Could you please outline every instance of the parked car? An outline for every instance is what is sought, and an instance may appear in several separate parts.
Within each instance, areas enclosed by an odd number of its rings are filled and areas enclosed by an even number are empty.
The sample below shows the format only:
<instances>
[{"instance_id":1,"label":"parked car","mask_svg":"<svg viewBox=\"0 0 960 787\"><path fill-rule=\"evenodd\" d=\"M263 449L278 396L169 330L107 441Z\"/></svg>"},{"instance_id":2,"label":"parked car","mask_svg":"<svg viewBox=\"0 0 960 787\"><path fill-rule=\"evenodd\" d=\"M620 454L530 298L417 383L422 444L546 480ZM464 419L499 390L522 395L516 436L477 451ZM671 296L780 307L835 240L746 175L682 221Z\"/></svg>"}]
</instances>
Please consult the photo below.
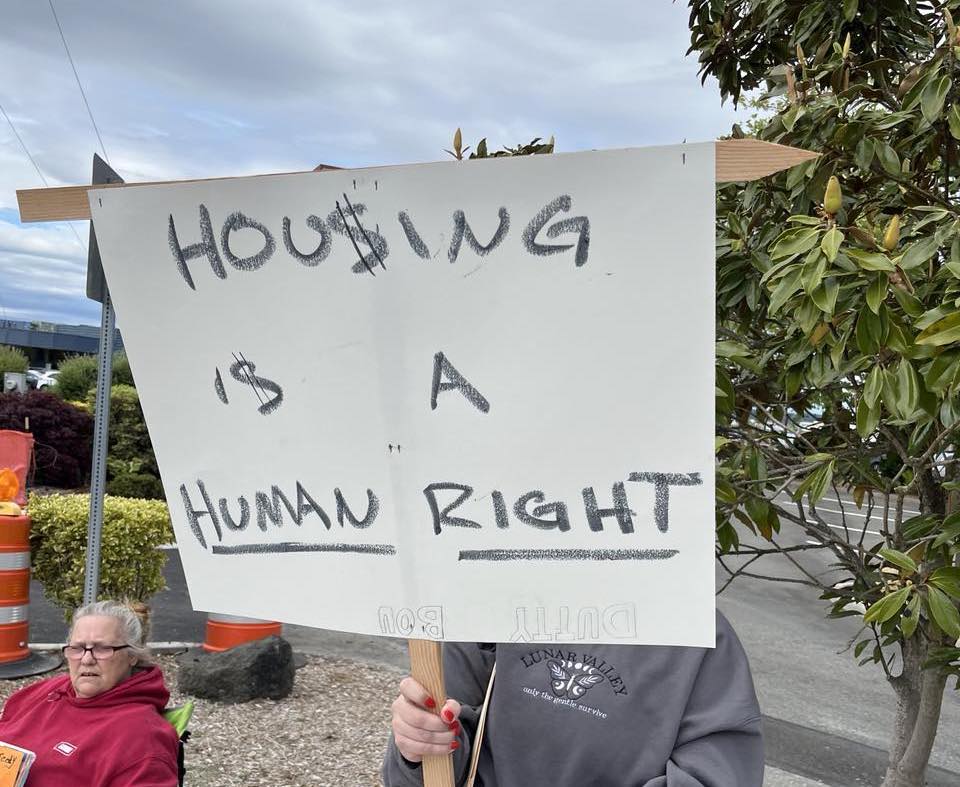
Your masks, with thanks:
<instances>
[{"instance_id":1,"label":"parked car","mask_svg":"<svg viewBox=\"0 0 960 787\"><path fill-rule=\"evenodd\" d=\"M26 379L28 388L33 389L38 388L39 381L43 379L46 375L46 370L37 369L31 368L26 371Z\"/></svg>"},{"instance_id":2,"label":"parked car","mask_svg":"<svg viewBox=\"0 0 960 787\"><path fill-rule=\"evenodd\" d=\"M49 370L44 373L37 382L35 387L39 390L54 385L57 381L57 377L59 373L59 370Z\"/></svg>"}]
</instances>

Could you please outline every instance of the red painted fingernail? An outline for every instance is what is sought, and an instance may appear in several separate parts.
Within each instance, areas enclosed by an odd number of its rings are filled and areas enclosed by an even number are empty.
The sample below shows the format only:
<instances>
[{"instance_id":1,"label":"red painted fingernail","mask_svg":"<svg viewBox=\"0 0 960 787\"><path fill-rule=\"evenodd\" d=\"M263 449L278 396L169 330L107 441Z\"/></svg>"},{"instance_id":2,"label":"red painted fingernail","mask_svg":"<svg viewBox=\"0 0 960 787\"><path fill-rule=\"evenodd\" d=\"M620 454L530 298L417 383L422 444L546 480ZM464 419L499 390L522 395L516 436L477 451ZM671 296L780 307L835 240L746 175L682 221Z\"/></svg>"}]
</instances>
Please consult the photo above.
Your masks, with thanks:
<instances>
[{"instance_id":1,"label":"red painted fingernail","mask_svg":"<svg viewBox=\"0 0 960 787\"><path fill-rule=\"evenodd\" d=\"M459 721L454 721L449 725L449 729L456 735L458 735L461 729L461 725L460 725Z\"/></svg>"},{"instance_id":2,"label":"red painted fingernail","mask_svg":"<svg viewBox=\"0 0 960 787\"><path fill-rule=\"evenodd\" d=\"M442 711L441 715L445 721L449 722L447 723L453 722L454 718L454 714L448 708Z\"/></svg>"},{"instance_id":3,"label":"red painted fingernail","mask_svg":"<svg viewBox=\"0 0 960 787\"><path fill-rule=\"evenodd\" d=\"M451 750L455 750L459 748L460 744L458 740L453 740L450 745Z\"/></svg>"},{"instance_id":4,"label":"red painted fingernail","mask_svg":"<svg viewBox=\"0 0 960 787\"><path fill-rule=\"evenodd\" d=\"M436 703L433 698L428 696L424 702L425 706L432 709L436 707Z\"/></svg>"}]
</instances>

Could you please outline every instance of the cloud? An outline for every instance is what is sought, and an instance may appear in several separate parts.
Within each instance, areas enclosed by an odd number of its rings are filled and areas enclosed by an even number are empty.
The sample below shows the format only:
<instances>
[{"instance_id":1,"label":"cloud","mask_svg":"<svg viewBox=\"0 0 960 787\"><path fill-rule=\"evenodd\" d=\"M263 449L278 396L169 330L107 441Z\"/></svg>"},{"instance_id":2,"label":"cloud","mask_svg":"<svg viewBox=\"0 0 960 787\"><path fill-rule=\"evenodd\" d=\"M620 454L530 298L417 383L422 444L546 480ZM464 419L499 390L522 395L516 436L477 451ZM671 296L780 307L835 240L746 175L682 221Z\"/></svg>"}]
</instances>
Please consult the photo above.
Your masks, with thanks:
<instances>
[{"instance_id":1,"label":"cloud","mask_svg":"<svg viewBox=\"0 0 960 787\"><path fill-rule=\"evenodd\" d=\"M102 0L94 5L56 0L57 11L113 167L128 180L161 180L311 169L319 162L353 166L438 160L458 125L471 145L484 135L492 147L555 135L560 151L706 140L728 131L735 114L720 105L716 88L700 88L695 59L683 56L689 40L684 3L622 3L615 0L508 3L494 0L476 8L429 0L414 3L295 0L265 4L257 0L169 0L163 4ZM18 3L11 23L0 28L1 100L51 185L88 182L97 142L47 4ZM83 255L69 231L57 226L18 226L0 215L0 270L6 283L2 299L8 311L13 294L41 320L55 314L89 314L79 285L74 309L66 307L64 286L76 276L52 283L66 260L82 273ZM0 211L16 207L15 189L41 185L8 127L0 124Z\"/></svg>"}]
</instances>

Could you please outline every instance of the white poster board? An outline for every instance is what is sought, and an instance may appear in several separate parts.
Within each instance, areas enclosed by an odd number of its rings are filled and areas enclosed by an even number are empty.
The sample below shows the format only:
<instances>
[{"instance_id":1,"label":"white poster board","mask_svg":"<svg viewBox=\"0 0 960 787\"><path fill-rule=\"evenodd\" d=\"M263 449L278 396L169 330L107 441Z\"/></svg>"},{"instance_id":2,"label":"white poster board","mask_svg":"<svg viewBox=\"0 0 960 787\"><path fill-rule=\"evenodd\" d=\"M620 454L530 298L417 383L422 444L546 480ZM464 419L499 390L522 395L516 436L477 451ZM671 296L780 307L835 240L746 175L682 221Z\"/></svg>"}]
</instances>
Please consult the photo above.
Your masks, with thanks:
<instances>
[{"instance_id":1,"label":"white poster board","mask_svg":"<svg viewBox=\"0 0 960 787\"><path fill-rule=\"evenodd\" d=\"M230 179L90 191L99 249L161 471L193 606L198 609L363 633L461 641L628 642L712 646L714 641L713 415L714 411L714 144L706 144Z\"/></svg>"}]
</instances>

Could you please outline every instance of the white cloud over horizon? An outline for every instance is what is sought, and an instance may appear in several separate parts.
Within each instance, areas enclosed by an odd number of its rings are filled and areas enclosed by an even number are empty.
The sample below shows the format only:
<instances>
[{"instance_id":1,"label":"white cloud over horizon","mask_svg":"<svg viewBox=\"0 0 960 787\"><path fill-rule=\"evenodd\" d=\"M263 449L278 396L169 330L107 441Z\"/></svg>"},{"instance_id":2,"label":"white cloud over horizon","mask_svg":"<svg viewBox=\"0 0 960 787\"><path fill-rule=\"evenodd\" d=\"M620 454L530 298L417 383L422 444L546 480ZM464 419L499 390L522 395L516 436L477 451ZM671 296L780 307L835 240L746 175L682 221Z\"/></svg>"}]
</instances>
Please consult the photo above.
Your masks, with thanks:
<instances>
[{"instance_id":1,"label":"white cloud over horizon","mask_svg":"<svg viewBox=\"0 0 960 787\"><path fill-rule=\"evenodd\" d=\"M695 57L684 57L688 42L686 3L654 0L641 3L489 2L478 11L432 0L402 4L371 0L361 7L340 1L279 0L269 5L251 0L174 0L161 4L53 0L112 165L128 182L305 170L321 162L350 167L438 160L458 125L470 145L485 135L491 148L554 135L561 151L709 140L727 132L736 117L710 82L701 89ZM5 5L0 37L0 100L51 186L88 182L96 140L47 3L13 0ZM96 323L100 308L84 297L85 253L66 224L20 225L16 218L16 189L43 185L7 124L0 120L0 318ZM76 233L86 243L86 224L76 223Z\"/></svg>"}]
</instances>

